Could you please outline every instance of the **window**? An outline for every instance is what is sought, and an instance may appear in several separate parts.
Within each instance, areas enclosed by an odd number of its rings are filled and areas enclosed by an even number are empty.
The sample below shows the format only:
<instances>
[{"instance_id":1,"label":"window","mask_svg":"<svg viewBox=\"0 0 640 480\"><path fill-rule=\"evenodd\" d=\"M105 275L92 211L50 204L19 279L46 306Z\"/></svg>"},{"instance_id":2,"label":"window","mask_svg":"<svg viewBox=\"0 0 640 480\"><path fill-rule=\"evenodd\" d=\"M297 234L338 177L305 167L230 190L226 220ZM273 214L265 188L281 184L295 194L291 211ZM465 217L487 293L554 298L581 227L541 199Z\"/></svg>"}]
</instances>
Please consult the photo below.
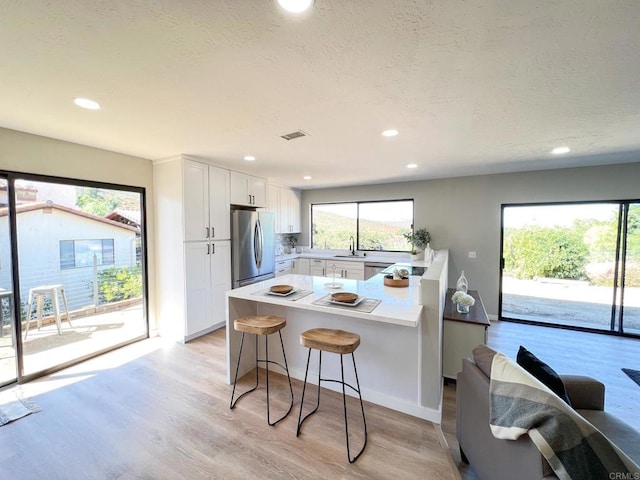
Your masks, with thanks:
<instances>
[{"instance_id":1,"label":"window","mask_svg":"<svg viewBox=\"0 0 640 480\"><path fill-rule=\"evenodd\" d=\"M60 269L69 269L93 266L93 257L96 256L97 261L97 265L112 265L115 263L114 248L114 239L101 239L96 240L60 240Z\"/></svg>"},{"instance_id":2,"label":"window","mask_svg":"<svg viewBox=\"0 0 640 480\"><path fill-rule=\"evenodd\" d=\"M311 244L313 248L345 249L349 247L352 236L357 250L410 251L411 247L403 235L412 231L413 219L413 200L395 200L391 201L357 202L320 204L311 205L311 221L312 225Z\"/></svg>"}]
</instances>

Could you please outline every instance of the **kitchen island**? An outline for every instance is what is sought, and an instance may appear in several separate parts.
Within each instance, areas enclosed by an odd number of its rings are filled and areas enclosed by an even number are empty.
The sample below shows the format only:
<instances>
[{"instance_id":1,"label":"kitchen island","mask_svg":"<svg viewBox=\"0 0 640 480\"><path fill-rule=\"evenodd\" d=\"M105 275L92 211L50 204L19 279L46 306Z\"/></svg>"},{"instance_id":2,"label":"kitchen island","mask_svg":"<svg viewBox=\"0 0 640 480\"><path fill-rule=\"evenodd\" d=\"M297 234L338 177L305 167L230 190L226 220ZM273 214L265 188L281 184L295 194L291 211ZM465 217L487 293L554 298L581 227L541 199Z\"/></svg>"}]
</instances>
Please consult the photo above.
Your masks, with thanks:
<instances>
[{"instance_id":1,"label":"kitchen island","mask_svg":"<svg viewBox=\"0 0 640 480\"><path fill-rule=\"evenodd\" d=\"M356 352L359 380L365 400L438 423L440 422L441 357L440 353L442 333L441 323L449 252L441 251L423 277L412 276L408 288L395 288L383 286L383 275L376 275L367 281L342 279L335 280L343 285L338 289L330 288L332 278L301 275L289 275L254 284L227 292L227 380L230 384L235 374L241 335L233 329L233 319L247 315L275 315L285 317L288 322L282 333L291 376L303 380L308 350L300 346L299 335L306 330L319 327L343 329L360 335L361 343ZM356 307L335 306L327 302L335 291L353 292L368 299ZM251 371L255 364L254 341L246 342L240 369L241 376ZM339 374L339 356L326 354L323 358L323 376L337 378ZM267 294L270 287L276 284L293 285L299 293L286 297ZM279 344L275 338L270 341L269 358L282 362ZM309 379L317 383L317 356L312 355ZM347 381L353 380L351 370L346 368Z\"/></svg>"}]
</instances>

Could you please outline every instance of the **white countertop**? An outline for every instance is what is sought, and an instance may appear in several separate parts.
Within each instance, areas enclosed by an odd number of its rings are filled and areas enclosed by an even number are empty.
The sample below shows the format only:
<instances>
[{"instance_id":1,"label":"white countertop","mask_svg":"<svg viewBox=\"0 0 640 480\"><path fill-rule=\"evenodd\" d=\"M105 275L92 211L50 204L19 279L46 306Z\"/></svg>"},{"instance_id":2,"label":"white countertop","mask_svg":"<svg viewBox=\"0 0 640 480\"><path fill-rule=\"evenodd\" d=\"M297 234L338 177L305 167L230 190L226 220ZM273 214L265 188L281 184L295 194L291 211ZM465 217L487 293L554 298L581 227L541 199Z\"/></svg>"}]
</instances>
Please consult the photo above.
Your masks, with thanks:
<instances>
[{"instance_id":1,"label":"white countertop","mask_svg":"<svg viewBox=\"0 0 640 480\"><path fill-rule=\"evenodd\" d=\"M278 305L332 314L336 315L392 324L409 327L417 327L420 322L423 307L420 301L420 276L410 276L410 285L405 288L384 287L383 281L384 275L378 274L366 281L362 280L336 279L336 282L344 284L338 289L329 288L325 285L332 283L332 278L290 274L228 291L228 297ZM339 291L353 292L366 297L382 300L380 304L370 313L349 310L345 308L337 308L329 306L314 305L313 302L330 293L334 293ZM292 285L297 289L312 290L314 293L294 301L288 300L284 297L265 295L254 295L252 294L278 284Z\"/></svg>"},{"instance_id":2,"label":"white countertop","mask_svg":"<svg viewBox=\"0 0 640 480\"><path fill-rule=\"evenodd\" d=\"M410 256L399 256L383 255L372 252L368 252L366 256L361 253L356 256L335 256L338 255L345 255L345 253L336 252L334 253L312 253L305 252L301 253L296 253L276 255L275 261L283 261L301 258L317 259L324 260L339 261L394 264L399 263L409 264L413 266L425 267L427 266L424 260L412 260Z\"/></svg>"}]
</instances>

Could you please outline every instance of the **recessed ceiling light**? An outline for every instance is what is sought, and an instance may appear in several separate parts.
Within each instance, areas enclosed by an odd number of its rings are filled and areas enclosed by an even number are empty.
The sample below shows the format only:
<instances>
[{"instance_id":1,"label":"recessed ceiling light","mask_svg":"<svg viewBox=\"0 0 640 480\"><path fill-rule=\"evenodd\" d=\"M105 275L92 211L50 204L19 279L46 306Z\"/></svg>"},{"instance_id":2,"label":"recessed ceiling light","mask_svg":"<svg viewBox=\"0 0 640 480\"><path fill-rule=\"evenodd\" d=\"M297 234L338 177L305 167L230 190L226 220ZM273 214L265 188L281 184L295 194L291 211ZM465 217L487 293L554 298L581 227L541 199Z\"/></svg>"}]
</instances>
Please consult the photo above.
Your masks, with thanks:
<instances>
[{"instance_id":1,"label":"recessed ceiling light","mask_svg":"<svg viewBox=\"0 0 640 480\"><path fill-rule=\"evenodd\" d=\"M390 129L382 132L382 135L386 137L393 137L398 135L399 133L399 131L394 129Z\"/></svg>"},{"instance_id":2,"label":"recessed ceiling light","mask_svg":"<svg viewBox=\"0 0 640 480\"><path fill-rule=\"evenodd\" d=\"M102 107L96 102L90 99L78 97L74 99L75 106L76 105L83 108L93 110L98 110Z\"/></svg>"},{"instance_id":3,"label":"recessed ceiling light","mask_svg":"<svg viewBox=\"0 0 640 480\"><path fill-rule=\"evenodd\" d=\"M306 175L308 176L304 176L303 179L306 180L311 180L312 178L313 177Z\"/></svg>"},{"instance_id":4,"label":"recessed ceiling light","mask_svg":"<svg viewBox=\"0 0 640 480\"><path fill-rule=\"evenodd\" d=\"M414 163L411 163L406 165L406 168L413 169L417 168L418 166L418 165Z\"/></svg>"},{"instance_id":5,"label":"recessed ceiling light","mask_svg":"<svg viewBox=\"0 0 640 480\"><path fill-rule=\"evenodd\" d=\"M570 152L570 148L565 146L561 147L558 147L554 148L551 152L552 154L557 155L565 154L569 152Z\"/></svg>"},{"instance_id":6,"label":"recessed ceiling light","mask_svg":"<svg viewBox=\"0 0 640 480\"><path fill-rule=\"evenodd\" d=\"M313 0L277 0L278 4L284 9L289 12L294 13L300 13L306 10L313 4Z\"/></svg>"},{"instance_id":7,"label":"recessed ceiling light","mask_svg":"<svg viewBox=\"0 0 640 480\"><path fill-rule=\"evenodd\" d=\"M248 156L244 156L243 159L247 161L255 161L256 159L256 157L251 155L246 155Z\"/></svg>"}]
</instances>

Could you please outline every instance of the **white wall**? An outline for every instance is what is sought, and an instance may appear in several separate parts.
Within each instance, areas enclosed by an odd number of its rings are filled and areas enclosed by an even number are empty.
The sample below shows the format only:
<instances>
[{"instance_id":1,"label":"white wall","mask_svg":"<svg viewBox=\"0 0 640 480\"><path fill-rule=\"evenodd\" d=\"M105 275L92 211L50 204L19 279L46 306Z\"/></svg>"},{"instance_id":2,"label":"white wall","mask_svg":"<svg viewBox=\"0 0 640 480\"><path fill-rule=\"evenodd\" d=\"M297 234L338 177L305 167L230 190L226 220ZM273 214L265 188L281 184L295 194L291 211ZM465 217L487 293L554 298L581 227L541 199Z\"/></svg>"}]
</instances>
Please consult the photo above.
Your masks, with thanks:
<instances>
[{"instance_id":1,"label":"white wall","mask_svg":"<svg viewBox=\"0 0 640 480\"><path fill-rule=\"evenodd\" d=\"M432 235L432 247L438 249L449 249L449 284L453 285L463 268L471 289L479 290L488 313L496 316L498 312L498 301L501 204L515 203L601 200L640 199L640 163L617 165L480 176L343 188L308 190L302 191L302 214L303 232L300 238L300 245L309 244L309 220L310 204L328 202L398 199L413 198L415 202L415 227L426 227ZM477 252L477 259L467 259L468 250Z\"/></svg>"},{"instance_id":2,"label":"white wall","mask_svg":"<svg viewBox=\"0 0 640 480\"><path fill-rule=\"evenodd\" d=\"M149 290L149 313L150 329L154 329L156 324L155 305L155 259L153 191L153 175L152 164L149 160L26 133L0 128L0 170L38 174L110 183L145 188L146 194L148 274Z\"/></svg>"}]
</instances>

